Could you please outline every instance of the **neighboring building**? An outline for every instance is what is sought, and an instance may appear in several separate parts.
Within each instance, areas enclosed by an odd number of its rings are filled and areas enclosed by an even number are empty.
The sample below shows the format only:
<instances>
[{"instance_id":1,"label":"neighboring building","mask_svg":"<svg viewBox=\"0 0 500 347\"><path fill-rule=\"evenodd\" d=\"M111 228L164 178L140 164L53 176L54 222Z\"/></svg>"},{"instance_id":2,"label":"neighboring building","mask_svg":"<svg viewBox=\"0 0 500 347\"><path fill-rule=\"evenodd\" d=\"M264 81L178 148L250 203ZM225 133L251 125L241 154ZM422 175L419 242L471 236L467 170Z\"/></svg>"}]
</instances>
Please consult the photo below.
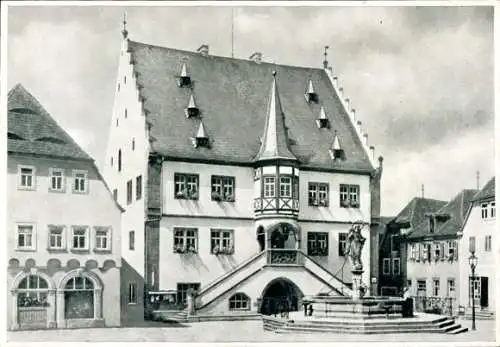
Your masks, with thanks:
<instances>
[{"instance_id":1,"label":"neighboring building","mask_svg":"<svg viewBox=\"0 0 500 347\"><path fill-rule=\"evenodd\" d=\"M365 266L364 283L370 285L370 224L380 211L380 184L382 157L376 164L361 128L329 69L295 67L265 63L259 59L245 60L210 55L205 44L195 53L130 41L124 31L104 175L117 200L125 209L123 220L129 240L123 243L122 289L133 288L137 305L144 298L145 316L154 311L183 309L189 301L188 291L197 291L195 310L198 315L234 315L264 313L278 300L288 299L296 309L302 296L328 292L340 295L349 293L350 271L343 253L346 234L353 221L362 221L367 227L362 231L368 239L362 255ZM143 319L139 307L136 312L129 312L128 320Z\"/></svg>"},{"instance_id":2,"label":"neighboring building","mask_svg":"<svg viewBox=\"0 0 500 347\"><path fill-rule=\"evenodd\" d=\"M459 272L458 259L466 255L459 253L458 245L459 233L465 219L466 214L476 190L463 190L440 209L424 213L422 221L411 228L406 235L407 251L407 282L410 287L410 294L416 298L416 309L433 312L454 315L458 312L459 282Z\"/></svg>"},{"instance_id":3,"label":"neighboring building","mask_svg":"<svg viewBox=\"0 0 500 347\"><path fill-rule=\"evenodd\" d=\"M495 250L495 235L498 230L496 226L495 185L495 179L494 177L474 196L472 204L467 212L467 217L463 226L459 248L459 253L462 255L459 260L460 282L460 305L466 307L470 310L472 304L471 299L473 291L476 307L481 308L482 313L495 313L496 303L495 297L496 289L495 285L497 278L495 275L498 271L496 267ZM477 267L475 273L475 280L471 279L471 269L469 264L470 250L471 245L475 251L475 255L478 259Z\"/></svg>"},{"instance_id":4,"label":"neighboring building","mask_svg":"<svg viewBox=\"0 0 500 347\"><path fill-rule=\"evenodd\" d=\"M405 240L405 236L412 233L415 227L419 226L425 219L425 214L437 211L446 204L446 202L433 199L415 197L405 206L397 216L392 218L386 217L384 227L381 231L380 236L379 259L379 273L378 282L380 295L398 295L402 294L404 288L408 286L411 291L411 280L407 282L407 249Z\"/></svg>"},{"instance_id":5,"label":"neighboring building","mask_svg":"<svg viewBox=\"0 0 500 347\"><path fill-rule=\"evenodd\" d=\"M8 94L7 226L8 258L7 280L8 296L6 309L9 329L90 327L95 326L120 326L119 302L120 298L119 277L121 261L120 256L120 227L121 211L111 196L93 161L54 120L31 94L18 84Z\"/></svg>"}]
</instances>

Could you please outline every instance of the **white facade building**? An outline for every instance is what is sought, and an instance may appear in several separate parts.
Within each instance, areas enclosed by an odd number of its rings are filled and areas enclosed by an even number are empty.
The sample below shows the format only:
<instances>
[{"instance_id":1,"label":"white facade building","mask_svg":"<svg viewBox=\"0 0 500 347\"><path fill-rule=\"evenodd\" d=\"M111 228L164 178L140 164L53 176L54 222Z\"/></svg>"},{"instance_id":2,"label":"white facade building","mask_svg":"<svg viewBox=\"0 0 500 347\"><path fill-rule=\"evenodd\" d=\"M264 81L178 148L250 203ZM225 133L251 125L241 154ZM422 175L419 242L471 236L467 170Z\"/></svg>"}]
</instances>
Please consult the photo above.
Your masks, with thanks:
<instances>
[{"instance_id":1,"label":"white facade building","mask_svg":"<svg viewBox=\"0 0 500 347\"><path fill-rule=\"evenodd\" d=\"M493 177L474 197L472 205L468 212L461 235L460 246L460 253L462 256L459 261L460 281L460 305L466 307L469 312L472 305L472 297L474 297L476 307L485 313L494 313L496 309L496 289L497 273L495 253L499 253L495 243L497 230L496 223L495 186L495 178ZM475 255L478 259L475 274L475 279L472 279L471 269L469 264L469 260L471 247L475 251Z\"/></svg>"}]
</instances>

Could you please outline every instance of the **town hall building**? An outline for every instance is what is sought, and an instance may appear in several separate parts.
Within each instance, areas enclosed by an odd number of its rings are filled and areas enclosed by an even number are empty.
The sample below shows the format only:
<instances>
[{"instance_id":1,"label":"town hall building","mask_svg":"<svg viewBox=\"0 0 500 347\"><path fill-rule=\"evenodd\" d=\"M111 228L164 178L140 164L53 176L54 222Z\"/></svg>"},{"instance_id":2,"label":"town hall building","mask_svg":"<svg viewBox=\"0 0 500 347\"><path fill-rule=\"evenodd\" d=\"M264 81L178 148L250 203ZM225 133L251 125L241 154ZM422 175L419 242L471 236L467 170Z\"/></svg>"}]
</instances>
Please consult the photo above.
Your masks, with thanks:
<instances>
[{"instance_id":1,"label":"town hall building","mask_svg":"<svg viewBox=\"0 0 500 347\"><path fill-rule=\"evenodd\" d=\"M264 62L260 53L252 55L251 60L210 55L208 45L203 45L195 52L185 51L132 41L124 28L104 172L104 176L116 200L125 210L122 216L123 233L121 289L125 297L134 298L133 302L122 302L122 319L132 321L160 313L182 313L200 317L250 317L259 313L268 314L284 303L291 309L299 309L303 296L322 294L349 296L352 284L350 267L344 251L348 230L354 222L363 225L362 233L367 239L362 258L365 268L363 283L369 289L372 273L371 236L371 225L380 215L380 182L383 158L375 159L373 146L369 146L367 136L325 59L323 68L294 67Z\"/></svg>"}]
</instances>

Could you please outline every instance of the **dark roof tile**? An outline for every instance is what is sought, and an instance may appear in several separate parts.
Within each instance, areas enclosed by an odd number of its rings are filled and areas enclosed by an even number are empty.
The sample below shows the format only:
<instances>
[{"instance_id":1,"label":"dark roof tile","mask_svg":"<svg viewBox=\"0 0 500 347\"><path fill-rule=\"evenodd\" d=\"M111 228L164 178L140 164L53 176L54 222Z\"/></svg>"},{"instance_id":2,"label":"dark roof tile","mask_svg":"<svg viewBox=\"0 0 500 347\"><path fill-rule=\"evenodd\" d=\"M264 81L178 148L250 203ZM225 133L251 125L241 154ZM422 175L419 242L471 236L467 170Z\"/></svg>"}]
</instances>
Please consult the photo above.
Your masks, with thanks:
<instances>
[{"instance_id":1,"label":"dark roof tile","mask_svg":"<svg viewBox=\"0 0 500 347\"><path fill-rule=\"evenodd\" d=\"M493 198L495 197L495 177L492 177L480 191L474 196L473 200L475 201Z\"/></svg>"},{"instance_id":2,"label":"dark roof tile","mask_svg":"<svg viewBox=\"0 0 500 347\"><path fill-rule=\"evenodd\" d=\"M304 168L336 169L343 171L370 172L374 169L366 152L324 69L296 67L264 63L258 64L252 61L194 53L129 41L128 50L131 54L139 84L143 87L140 92L144 99L144 108L148 110L147 121L151 123L152 149L155 153L170 157L226 161L242 163L251 163L259 151L260 142L265 126L270 77L275 70L279 78L280 98L285 117L285 122L291 142L290 149ZM189 138L197 132L198 123L183 116L190 92L193 92L205 126L210 133L211 149L193 148ZM328 153L334 138L334 130L337 130L345 155L345 160L333 161ZM192 83L192 88L180 88L176 82L185 61ZM331 125L330 129L319 129L315 121L322 104L325 108ZM304 97L309 80L313 80L315 92L319 95L319 103L308 103Z\"/></svg>"}]
</instances>

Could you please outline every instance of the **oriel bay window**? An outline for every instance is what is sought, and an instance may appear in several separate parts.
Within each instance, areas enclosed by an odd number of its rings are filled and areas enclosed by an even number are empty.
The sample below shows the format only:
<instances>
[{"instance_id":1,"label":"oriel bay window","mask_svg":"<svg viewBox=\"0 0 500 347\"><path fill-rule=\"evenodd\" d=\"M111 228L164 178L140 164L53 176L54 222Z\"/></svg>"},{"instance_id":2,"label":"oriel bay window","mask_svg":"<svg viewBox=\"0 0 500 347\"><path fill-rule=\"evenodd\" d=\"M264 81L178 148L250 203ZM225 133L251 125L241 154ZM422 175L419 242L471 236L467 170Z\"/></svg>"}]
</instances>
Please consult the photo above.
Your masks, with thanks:
<instances>
[{"instance_id":1,"label":"oriel bay window","mask_svg":"<svg viewBox=\"0 0 500 347\"><path fill-rule=\"evenodd\" d=\"M255 198L254 205L256 212L260 212L264 213L269 210L274 210L274 212L294 213L298 213L298 201L299 195L298 182L298 169L288 166L269 166L267 167L257 168L254 176L255 188Z\"/></svg>"},{"instance_id":2,"label":"oriel bay window","mask_svg":"<svg viewBox=\"0 0 500 347\"><path fill-rule=\"evenodd\" d=\"M233 202L235 199L235 178L228 176L212 176L211 181L211 197L213 201L224 201Z\"/></svg>"},{"instance_id":3,"label":"oriel bay window","mask_svg":"<svg viewBox=\"0 0 500 347\"><path fill-rule=\"evenodd\" d=\"M328 256L328 232L308 232L307 237L307 251L308 255L313 256Z\"/></svg>"},{"instance_id":4,"label":"oriel bay window","mask_svg":"<svg viewBox=\"0 0 500 347\"><path fill-rule=\"evenodd\" d=\"M198 199L199 183L199 175L194 174L174 173L175 195L175 199L185 199L196 200Z\"/></svg>"},{"instance_id":5,"label":"oriel bay window","mask_svg":"<svg viewBox=\"0 0 500 347\"><path fill-rule=\"evenodd\" d=\"M197 253L198 235L198 230L195 228L174 228L174 253Z\"/></svg>"}]
</instances>

